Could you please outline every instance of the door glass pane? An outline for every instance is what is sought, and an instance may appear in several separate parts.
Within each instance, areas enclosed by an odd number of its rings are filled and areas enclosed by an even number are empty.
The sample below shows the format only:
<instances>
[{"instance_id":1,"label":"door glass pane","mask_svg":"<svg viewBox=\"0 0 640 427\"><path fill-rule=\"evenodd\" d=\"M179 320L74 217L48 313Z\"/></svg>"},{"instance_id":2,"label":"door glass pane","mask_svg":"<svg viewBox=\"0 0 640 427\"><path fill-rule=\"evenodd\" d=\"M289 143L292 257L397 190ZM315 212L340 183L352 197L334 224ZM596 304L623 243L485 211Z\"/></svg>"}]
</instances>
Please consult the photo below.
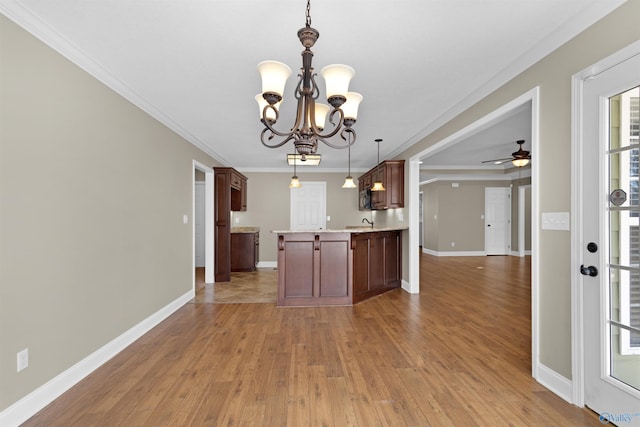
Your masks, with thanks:
<instances>
[{"instance_id":1,"label":"door glass pane","mask_svg":"<svg viewBox=\"0 0 640 427\"><path fill-rule=\"evenodd\" d=\"M610 376L640 390L640 216L638 190L640 118L639 110L640 88L636 87L609 99L610 125L608 159L609 179L608 228L609 258L607 267L609 283L607 299L609 320L608 333L609 372Z\"/></svg>"}]
</instances>

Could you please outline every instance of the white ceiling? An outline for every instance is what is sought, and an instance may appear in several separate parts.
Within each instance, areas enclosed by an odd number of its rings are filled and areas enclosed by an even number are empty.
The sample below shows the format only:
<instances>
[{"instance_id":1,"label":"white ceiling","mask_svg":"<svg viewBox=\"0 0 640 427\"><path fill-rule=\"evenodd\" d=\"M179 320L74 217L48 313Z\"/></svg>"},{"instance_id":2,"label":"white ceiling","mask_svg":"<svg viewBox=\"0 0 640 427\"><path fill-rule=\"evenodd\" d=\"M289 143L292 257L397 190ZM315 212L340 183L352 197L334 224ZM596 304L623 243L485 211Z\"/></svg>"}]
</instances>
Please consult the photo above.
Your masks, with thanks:
<instances>
[{"instance_id":1,"label":"white ceiling","mask_svg":"<svg viewBox=\"0 0 640 427\"><path fill-rule=\"evenodd\" d=\"M262 60L273 59L288 63L294 71L300 68L302 47L295 33L305 24L305 0L155 0L20 0L0 0L0 11L222 163L246 171L287 169L285 157L292 148L268 149L259 142L260 125L254 96L260 91L260 78L255 65ZM357 70L350 89L364 95L355 127L358 137L351 154L353 170L366 170L376 164L376 138L384 138L380 148L380 160L393 157L621 4L623 0L399 0L392 1L348 0L315 0L311 5L312 26L321 32L313 51L316 72L329 63L347 63ZM517 149L515 139L528 139L524 111L503 120L496 128L474 136L474 142L456 144L449 153L439 153L428 160L429 164L470 165L486 159L504 157ZM319 170L345 170L347 151L320 146L323 159ZM293 76L288 82L279 125L284 129L293 121Z\"/></svg>"}]
</instances>

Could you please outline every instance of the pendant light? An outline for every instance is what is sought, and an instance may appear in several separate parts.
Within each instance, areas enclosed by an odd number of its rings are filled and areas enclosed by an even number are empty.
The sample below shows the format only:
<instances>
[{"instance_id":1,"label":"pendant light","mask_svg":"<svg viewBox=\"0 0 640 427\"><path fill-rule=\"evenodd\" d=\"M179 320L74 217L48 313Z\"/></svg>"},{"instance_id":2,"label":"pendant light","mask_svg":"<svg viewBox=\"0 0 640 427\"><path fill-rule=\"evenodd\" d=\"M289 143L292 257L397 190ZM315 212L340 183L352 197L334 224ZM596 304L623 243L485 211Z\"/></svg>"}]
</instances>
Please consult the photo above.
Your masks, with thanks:
<instances>
[{"instance_id":1,"label":"pendant light","mask_svg":"<svg viewBox=\"0 0 640 427\"><path fill-rule=\"evenodd\" d=\"M296 158L294 157L293 165L294 167L294 174L291 179L289 186L290 189L301 188L301 184L297 176L296 171Z\"/></svg>"},{"instance_id":2,"label":"pendant light","mask_svg":"<svg viewBox=\"0 0 640 427\"><path fill-rule=\"evenodd\" d=\"M382 141L382 139L377 139L375 140L378 144L378 162L376 168L376 180L373 185L371 189L371 191L386 191L380 178L379 173L379 164L380 166L379 153L380 144Z\"/></svg>"},{"instance_id":3,"label":"pendant light","mask_svg":"<svg viewBox=\"0 0 640 427\"><path fill-rule=\"evenodd\" d=\"M356 188L356 186L350 173L350 157L351 137L351 133L349 133L348 157L348 175L345 179L345 181L343 185L342 184L342 188Z\"/></svg>"}]
</instances>

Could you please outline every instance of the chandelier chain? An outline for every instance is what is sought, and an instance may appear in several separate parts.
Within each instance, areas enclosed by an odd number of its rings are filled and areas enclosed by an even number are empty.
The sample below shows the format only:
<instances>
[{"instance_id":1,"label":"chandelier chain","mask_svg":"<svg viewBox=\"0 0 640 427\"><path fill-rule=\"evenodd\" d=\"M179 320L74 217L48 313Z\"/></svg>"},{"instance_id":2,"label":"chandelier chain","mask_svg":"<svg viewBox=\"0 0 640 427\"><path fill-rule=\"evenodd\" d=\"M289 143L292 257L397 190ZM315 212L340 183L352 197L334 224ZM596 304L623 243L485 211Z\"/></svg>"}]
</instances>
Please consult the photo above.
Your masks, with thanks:
<instances>
[{"instance_id":1,"label":"chandelier chain","mask_svg":"<svg viewBox=\"0 0 640 427\"><path fill-rule=\"evenodd\" d=\"M310 27L311 25L310 6L310 0L307 1L306 16L306 27Z\"/></svg>"}]
</instances>

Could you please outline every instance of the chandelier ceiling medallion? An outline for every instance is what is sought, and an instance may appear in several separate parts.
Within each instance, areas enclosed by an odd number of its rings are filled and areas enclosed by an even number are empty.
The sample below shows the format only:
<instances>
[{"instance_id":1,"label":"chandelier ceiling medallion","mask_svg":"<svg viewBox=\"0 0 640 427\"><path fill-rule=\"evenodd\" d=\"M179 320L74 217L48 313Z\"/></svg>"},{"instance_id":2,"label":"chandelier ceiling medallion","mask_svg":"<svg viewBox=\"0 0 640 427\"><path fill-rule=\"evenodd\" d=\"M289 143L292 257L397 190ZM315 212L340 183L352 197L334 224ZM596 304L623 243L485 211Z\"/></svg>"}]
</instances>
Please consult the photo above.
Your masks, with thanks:
<instances>
[{"instance_id":1,"label":"chandelier ceiling medallion","mask_svg":"<svg viewBox=\"0 0 640 427\"><path fill-rule=\"evenodd\" d=\"M333 148L347 148L355 142L356 134L352 127L356 121L358 108L363 96L355 92L348 92L349 83L355 72L353 68L340 64L328 65L321 70L321 74L325 81L327 100L331 106L315 102L319 95L319 89L315 79L316 75L312 66L313 53L311 50L319 36L319 32L311 27L310 0L307 0L306 25L298 31L298 37L304 48L302 52L302 64L296 89L297 109L295 121L290 131L284 132L276 130L274 126L279 118L279 107L283 99L284 86L292 71L286 64L276 61L263 61L257 65L262 79L262 93L255 97L260 109L260 120L265 126L261 133L261 143L270 148L278 148L291 141L302 162L306 161L306 156L316 153L319 141ZM338 134L345 143L334 143L327 140ZM327 116L332 128L323 134ZM272 141L277 137L282 137L280 141Z\"/></svg>"}]
</instances>

